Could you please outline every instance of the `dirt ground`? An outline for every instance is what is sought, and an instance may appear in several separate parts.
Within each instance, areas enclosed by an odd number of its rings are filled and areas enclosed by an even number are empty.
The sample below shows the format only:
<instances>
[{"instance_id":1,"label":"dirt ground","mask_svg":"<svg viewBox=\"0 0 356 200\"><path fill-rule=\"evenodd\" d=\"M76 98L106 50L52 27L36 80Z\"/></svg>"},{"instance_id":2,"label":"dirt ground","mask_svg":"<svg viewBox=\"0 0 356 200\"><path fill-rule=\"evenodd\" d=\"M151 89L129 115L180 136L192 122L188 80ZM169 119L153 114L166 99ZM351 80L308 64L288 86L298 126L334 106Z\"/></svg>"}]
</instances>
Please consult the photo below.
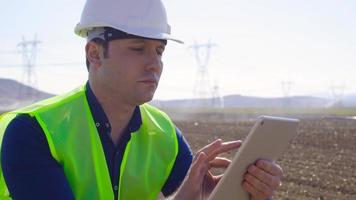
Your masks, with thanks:
<instances>
[{"instance_id":1,"label":"dirt ground","mask_svg":"<svg viewBox=\"0 0 356 200\"><path fill-rule=\"evenodd\" d=\"M332 119L310 119L306 120L302 120L297 135L283 155L277 162L281 165L284 170L283 184L273 199L286 199L305 200L309 199L330 200L351 200L356 199L356 120ZM218 138L225 140L243 139L253 125L253 121L249 120L244 120L232 122L206 122L197 118L196 120L186 121L177 121L176 124L181 130L193 149L195 151L212 141ZM224 156L230 158L234 155L234 151Z\"/></svg>"}]
</instances>

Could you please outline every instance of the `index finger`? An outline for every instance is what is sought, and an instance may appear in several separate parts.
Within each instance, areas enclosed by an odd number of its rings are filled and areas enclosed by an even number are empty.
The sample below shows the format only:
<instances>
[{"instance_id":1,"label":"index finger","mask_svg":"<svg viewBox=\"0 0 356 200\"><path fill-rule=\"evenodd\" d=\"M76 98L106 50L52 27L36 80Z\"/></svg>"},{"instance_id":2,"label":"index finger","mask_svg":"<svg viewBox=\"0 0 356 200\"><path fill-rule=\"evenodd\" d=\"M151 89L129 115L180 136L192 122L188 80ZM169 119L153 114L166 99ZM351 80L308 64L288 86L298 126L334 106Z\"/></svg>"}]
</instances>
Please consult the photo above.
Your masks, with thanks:
<instances>
[{"instance_id":1,"label":"index finger","mask_svg":"<svg viewBox=\"0 0 356 200\"><path fill-rule=\"evenodd\" d=\"M220 145L221 147L222 141L221 139L218 139L213 142L205 146L201 149L196 152L196 155L198 155L202 152L206 154L208 157L215 149L219 148Z\"/></svg>"},{"instance_id":2,"label":"index finger","mask_svg":"<svg viewBox=\"0 0 356 200\"><path fill-rule=\"evenodd\" d=\"M241 140L237 140L235 141L231 141L222 143L219 147L215 149L209 154L207 154L208 156L207 160L212 160L220 154L223 153L230 151L234 149L236 149L240 147L242 142Z\"/></svg>"}]
</instances>

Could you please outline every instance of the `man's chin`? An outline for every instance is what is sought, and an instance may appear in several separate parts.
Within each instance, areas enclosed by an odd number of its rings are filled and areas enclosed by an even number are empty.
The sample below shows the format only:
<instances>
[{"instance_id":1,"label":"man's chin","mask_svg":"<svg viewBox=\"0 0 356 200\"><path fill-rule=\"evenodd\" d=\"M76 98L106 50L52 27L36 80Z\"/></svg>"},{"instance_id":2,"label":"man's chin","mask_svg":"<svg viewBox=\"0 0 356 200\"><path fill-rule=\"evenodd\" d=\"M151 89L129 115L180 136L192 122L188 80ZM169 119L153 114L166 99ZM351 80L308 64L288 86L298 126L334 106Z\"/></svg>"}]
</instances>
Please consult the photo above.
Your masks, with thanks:
<instances>
[{"instance_id":1,"label":"man's chin","mask_svg":"<svg viewBox=\"0 0 356 200\"><path fill-rule=\"evenodd\" d=\"M145 103L152 101L153 97L154 97L154 93L150 94L148 94L140 98L139 102L137 103L140 105L144 104Z\"/></svg>"}]
</instances>

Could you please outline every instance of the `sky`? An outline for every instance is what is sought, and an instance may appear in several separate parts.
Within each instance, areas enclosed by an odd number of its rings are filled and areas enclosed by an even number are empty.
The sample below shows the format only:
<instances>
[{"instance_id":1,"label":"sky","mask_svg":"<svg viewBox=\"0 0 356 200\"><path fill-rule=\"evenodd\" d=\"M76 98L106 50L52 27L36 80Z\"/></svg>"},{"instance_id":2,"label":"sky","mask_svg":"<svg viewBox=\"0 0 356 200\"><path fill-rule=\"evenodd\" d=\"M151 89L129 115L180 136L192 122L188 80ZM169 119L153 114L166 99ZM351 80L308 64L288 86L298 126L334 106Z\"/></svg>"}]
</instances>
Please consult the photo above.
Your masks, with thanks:
<instances>
[{"instance_id":1,"label":"sky","mask_svg":"<svg viewBox=\"0 0 356 200\"><path fill-rule=\"evenodd\" d=\"M356 0L233 0L164 0L173 35L184 41L184 45L169 42L163 57L164 68L159 87L156 92L155 99L177 99L198 97L193 91L197 83L198 66L192 45L210 42L215 45L211 50L208 65L210 87L217 86L219 95L235 94L266 97L284 96L282 84L290 83L289 95L311 95L331 97L333 87L335 92L347 94L356 93L356 5ZM85 39L75 36L73 28L78 23L85 0L53 0L49 1L33 0L4 1L0 10L0 77L23 81L24 66L18 45L24 36L27 40L34 39L35 34L40 41L34 69L38 89L57 94L62 93L86 82L87 78L84 49ZM204 57L206 52L200 51L199 56Z\"/></svg>"}]
</instances>

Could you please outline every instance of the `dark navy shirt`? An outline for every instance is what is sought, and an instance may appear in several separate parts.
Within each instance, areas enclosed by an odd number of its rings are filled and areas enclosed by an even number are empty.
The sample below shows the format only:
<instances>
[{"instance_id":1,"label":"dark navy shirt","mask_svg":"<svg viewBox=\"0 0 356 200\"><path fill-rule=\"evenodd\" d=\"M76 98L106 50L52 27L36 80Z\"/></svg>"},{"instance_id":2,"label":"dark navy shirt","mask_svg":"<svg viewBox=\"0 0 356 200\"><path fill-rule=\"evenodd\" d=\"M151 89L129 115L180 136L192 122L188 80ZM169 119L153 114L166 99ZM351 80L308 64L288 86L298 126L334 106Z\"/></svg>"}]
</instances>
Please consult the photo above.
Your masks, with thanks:
<instances>
[{"instance_id":1,"label":"dark navy shirt","mask_svg":"<svg viewBox=\"0 0 356 200\"><path fill-rule=\"evenodd\" d=\"M4 175L8 188L13 199L18 200L25 199L29 200L34 199L68 200L74 198L73 194L66 178L62 167L51 155L45 135L37 121L28 115L23 114L16 117L8 126L4 134L1 152L1 162ZM111 138L111 127L106 115L88 84L86 86L86 95L101 141L110 175L113 190L115 195L116 200L119 181L120 167L124 151L131 136L130 133L134 132L140 128L142 122L139 107L135 108L133 115L122 137L116 147ZM183 180L192 162L192 153L187 143L178 128L176 130L179 147L179 151L170 175L161 191L166 196L172 194L179 186Z\"/></svg>"}]
</instances>

